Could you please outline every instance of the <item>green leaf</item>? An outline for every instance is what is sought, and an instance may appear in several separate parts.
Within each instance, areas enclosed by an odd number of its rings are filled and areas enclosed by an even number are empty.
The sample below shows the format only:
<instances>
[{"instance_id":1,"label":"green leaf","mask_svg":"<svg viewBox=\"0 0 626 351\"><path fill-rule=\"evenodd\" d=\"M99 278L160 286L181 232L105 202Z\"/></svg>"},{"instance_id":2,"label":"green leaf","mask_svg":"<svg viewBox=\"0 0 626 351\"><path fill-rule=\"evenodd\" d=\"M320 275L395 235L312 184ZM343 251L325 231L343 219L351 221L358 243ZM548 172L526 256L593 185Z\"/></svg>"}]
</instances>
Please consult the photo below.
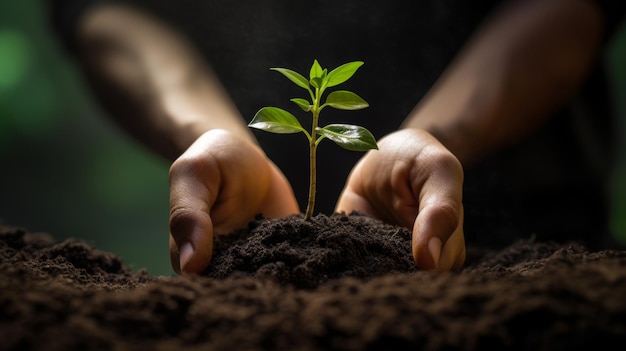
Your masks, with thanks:
<instances>
[{"instance_id":1,"label":"green leaf","mask_svg":"<svg viewBox=\"0 0 626 351\"><path fill-rule=\"evenodd\" d=\"M366 129L360 126L344 124L332 124L318 129L319 134L331 140L340 146L348 150L355 151L366 151L372 149L378 149L376 141L373 135Z\"/></svg>"},{"instance_id":2,"label":"green leaf","mask_svg":"<svg viewBox=\"0 0 626 351\"><path fill-rule=\"evenodd\" d=\"M323 78L317 77L313 78L310 81L311 86L312 86L319 89L320 88L322 88L323 80Z\"/></svg>"},{"instance_id":3,"label":"green leaf","mask_svg":"<svg viewBox=\"0 0 626 351\"><path fill-rule=\"evenodd\" d=\"M355 62L350 62L342 65L334 69L328 74L327 79L328 80L327 87L332 87L342 83L346 81L351 78L359 67L363 65L363 61L353 61Z\"/></svg>"},{"instance_id":4,"label":"green leaf","mask_svg":"<svg viewBox=\"0 0 626 351\"><path fill-rule=\"evenodd\" d=\"M306 132L297 119L288 111L275 107L262 107L255 115L252 121L248 125L249 127L280 134L288 134L302 132Z\"/></svg>"},{"instance_id":5,"label":"green leaf","mask_svg":"<svg viewBox=\"0 0 626 351\"><path fill-rule=\"evenodd\" d=\"M325 104L334 108L344 110L357 110L366 108L370 105L368 103L355 93L348 91L342 90L340 91L334 91L329 94L326 100Z\"/></svg>"},{"instance_id":6,"label":"green leaf","mask_svg":"<svg viewBox=\"0 0 626 351\"><path fill-rule=\"evenodd\" d=\"M314 78L323 78L323 75L324 71L318 61L315 59L312 66L310 70L310 78L311 80Z\"/></svg>"},{"instance_id":7,"label":"green leaf","mask_svg":"<svg viewBox=\"0 0 626 351\"><path fill-rule=\"evenodd\" d=\"M293 98L289 101L291 101L298 105L304 112L308 112L311 111L312 107L312 106L308 100L301 98Z\"/></svg>"},{"instance_id":8,"label":"green leaf","mask_svg":"<svg viewBox=\"0 0 626 351\"><path fill-rule=\"evenodd\" d=\"M292 70L284 68L271 68L271 70L277 71L281 73L290 80L297 85L307 90L309 90L309 82L305 77L298 73Z\"/></svg>"}]
</instances>

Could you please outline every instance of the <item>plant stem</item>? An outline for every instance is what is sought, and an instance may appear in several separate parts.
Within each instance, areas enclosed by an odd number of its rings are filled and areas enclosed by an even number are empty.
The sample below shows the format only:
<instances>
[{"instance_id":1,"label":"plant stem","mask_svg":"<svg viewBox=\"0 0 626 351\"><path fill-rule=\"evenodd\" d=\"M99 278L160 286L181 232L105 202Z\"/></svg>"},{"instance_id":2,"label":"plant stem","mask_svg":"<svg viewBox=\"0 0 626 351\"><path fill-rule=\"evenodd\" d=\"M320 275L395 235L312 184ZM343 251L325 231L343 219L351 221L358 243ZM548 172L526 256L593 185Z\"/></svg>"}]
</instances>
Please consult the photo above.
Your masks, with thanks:
<instances>
[{"instance_id":1,"label":"plant stem","mask_svg":"<svg viewBox=\"0 0 626 351\"><path fill-rule=\"evenodd\" d=\"M320 92L317 88L315 92L315 97L312 110L313 117L312 118L312 125L310 143L310 177L309 194L307 208L305 215L305 220L309 221L312 218L315 204L316 190L316 164L317 132L319 112L319 98Z\"/></svg>"},{"instance_id":2,"label":"plant stem","mask_svg":"<svg viewBox=\"0 0 626 351\"><path fill-rule=\"evenodd\" d=\"M311 219L313 214L315 202L316 192L316 146L315 139L312 137L310 145L310 181L308 203L305 218L307 221ZM315 132L312 133L314 138Z\"/></svg>"}]
</instances>

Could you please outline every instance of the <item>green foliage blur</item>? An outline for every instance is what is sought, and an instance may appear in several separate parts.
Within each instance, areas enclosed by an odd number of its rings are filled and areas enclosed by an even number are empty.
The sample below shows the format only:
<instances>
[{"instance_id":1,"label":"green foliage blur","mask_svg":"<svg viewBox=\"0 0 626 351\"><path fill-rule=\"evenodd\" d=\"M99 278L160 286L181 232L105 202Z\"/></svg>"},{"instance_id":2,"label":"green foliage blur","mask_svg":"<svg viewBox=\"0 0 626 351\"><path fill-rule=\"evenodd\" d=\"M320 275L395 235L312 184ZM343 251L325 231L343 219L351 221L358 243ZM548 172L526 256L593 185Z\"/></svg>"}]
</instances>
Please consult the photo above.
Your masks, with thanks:
<instances>
[{"instance_id":1,"label":"green foliage blur","mask_svg":"<svg viewBox=\"0 0 626 351\"><path fill-rule=\"evenodd\" d=\"M72 237L86 241L101 250L112 252L123 258L125 264L136 270L143 269L154 275L173 275L168 256L168 164L151 153L121 131L106 118L89 95L70 57L65 54L48 27L44 8L39 0L0 1L0 222L6 225L21 227L34 232L49 232L58 240ZM626 135L626 28L623 28L611 49L609 59L617 90L622 135ZM621 159L611 190L613 201L613 230L626 244L626 140L620 138Z\"/></svg>"},{"instance_id":2,"label":"green foliage blur","mask_svg":"<svg viewBox=\"0 0 626 351\"><path fill-rule=\"evenodd\" d=\"M11 226L22 227L30 231L51 233L57 241L72 237L83 240L101 250L115 253L123 258L125 264L135 270L144 269L155 275L173 275L169 261L168 240L168 164L131 139L99 111L96 104L89 95L70 56L65 53L49 28L44 6L40 0L0 1L0 223Z\"/></svg>"}]
</instances>

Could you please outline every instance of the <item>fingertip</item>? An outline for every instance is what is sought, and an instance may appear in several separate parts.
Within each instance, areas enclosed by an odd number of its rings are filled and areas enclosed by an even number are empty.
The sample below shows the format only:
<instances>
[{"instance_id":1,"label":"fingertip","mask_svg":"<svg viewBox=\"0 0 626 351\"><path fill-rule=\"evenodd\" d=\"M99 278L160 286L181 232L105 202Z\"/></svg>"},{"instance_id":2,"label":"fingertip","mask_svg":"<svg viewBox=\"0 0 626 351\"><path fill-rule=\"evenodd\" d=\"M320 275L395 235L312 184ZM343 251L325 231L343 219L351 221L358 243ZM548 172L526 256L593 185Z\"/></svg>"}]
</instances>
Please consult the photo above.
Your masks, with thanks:
<instances>
[{"instance_id":1,"label":"fingertip","mask_svg":"<svg viewBox=\"0 0 626 351\"><path fill-rule=\"evenodd\" d=\"M456 259L453 265L452 266L451 270L455 272L460 272L463 268L463 266L465 262L466 256L466 251L464 247L463 249L459 254Z\"/></svg>"},{"instance_id":2,"label":"fingertip","mask_svg":"<svg viewBox=\"0 0 626 351\"><path fill-rule=\"evenodd\" d=\"M180 265L179 252L178 247L172 235L170 233L169 240L169 244L170 262L173 269L177 274L181 274Z\"/></svg>"},{"instance_id":3,"label":"fingertip","mask_svg":"<svg viewBox=\"0 0 626 351\"><path fill-rule=\"evenodd\" d=\"M427 247L428 247L428 252L432 261L432 265L433 269L438 269L439 267L439 262L441 255L442 244L441 240L437 237L433 237L429 239Z\"/></svg>"},{"instance_id":4,"label":"fingertip","mask_svg":"<svg viewBox=\"0 0 626 351\"><path fill-rule=\"evenodd\" d=\"M416 239L414 233L413 245L412 243L413 256L416 266L422 270L432 270L436 268L436 262L432 252L431 251L431 247L430 240L425 242ZM436 245L433 241L432 247Z\"/></svg>"},{"instance_id":5,"label":"fingertip","mask_svg":"<svg viewBox=\"0 0 626 351\"><path fill-rule=\"evenodd\" d=\"M201 273L209 264L211 259L213 246L213 230L211 218L204 211L190 210L185 208L181 208L172 212L170 219L170 233L171 237L170 248L170 255L172 264L174 269L181 274L186 274Z\"/></svg>"},{"instance_id":6,"label":"fingertip","mask_svg":"<svg viewBox=\"0 0 626 351\"><path fill-rule=\"evenodd\" d=\"M212 256L212 244L208 237L200 237L191 242L186 242L180 245L179 250L179 258L181 274L200 274L209 266Z\"/></svg>"},{"instance_id":7,"label":"fingertip","mask_svg":"<svg viewBox=\"0 0 626 351\"><path fill-rule=\"evenodd\" d=\"M181 272L181 273L185 274L186 273L190 273L188 265L193 255L194 251L194 249L191 243L187 242L182 244L181 244L179 248L179 265Z\"/></svg>"},{"instance_id":8,"label":"fingertip","mask_svg":"<svg viewBox=\"0 0 626 351\"><path fill-rule=\"evenodd\" d=\"M452 264L449 255L447 253L448 242L463 219L462 214L462 206L459 212L453 203L440 202L435 206L431 205L421 209L414 223L413 234L414 255L420 260L416 260L416 264L423 269L449 270ZM446 248L444 251L444 242Z\"/></svg>"}]
</instances>

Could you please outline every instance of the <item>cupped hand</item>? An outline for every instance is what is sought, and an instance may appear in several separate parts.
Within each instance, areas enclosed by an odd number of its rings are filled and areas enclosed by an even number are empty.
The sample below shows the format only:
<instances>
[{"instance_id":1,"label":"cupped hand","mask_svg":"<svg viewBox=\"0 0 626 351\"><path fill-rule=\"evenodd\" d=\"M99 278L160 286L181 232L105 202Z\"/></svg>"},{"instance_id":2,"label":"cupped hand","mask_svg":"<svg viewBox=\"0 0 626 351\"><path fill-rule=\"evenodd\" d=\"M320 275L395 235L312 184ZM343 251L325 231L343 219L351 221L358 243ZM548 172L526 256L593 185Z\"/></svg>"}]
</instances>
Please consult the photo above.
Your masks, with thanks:
<instances>
[{"instance_id":1,"label":"cupped hand","mask_svg":"<svg viewBox=\"0 0 626 351\"><path fill-rule=\"evenodd\" d=\"M259 213L268 218L276 217L299 213L299 208L291 187L282 172L271 162L257 145L224 130L211 130L202 135L173 163L169 171L170 191L170 255L172 266L177 273L199 273L209 265L212 255L214 235L226 234L236 229L244 227Z\"/></svg>"},{"instance_id":2,"label":"cupped hand","mask_svg":"<svg viewBox=\"0 0 626 351\"><path fill-rule=\"evenodd\" d=\"M378 142L379 150L369 151L352 170L336 207L336 211L349 213L355 211L370 215L390 223L404 226L412 230L412 251L414 260L418 267L428 270L448 271L461 269L465 260L466 252L463 228L463 214L462 195L463 169L457 158L429 133L418 129L403 129L387 135Z\"/></svg>"}]
</instances>

